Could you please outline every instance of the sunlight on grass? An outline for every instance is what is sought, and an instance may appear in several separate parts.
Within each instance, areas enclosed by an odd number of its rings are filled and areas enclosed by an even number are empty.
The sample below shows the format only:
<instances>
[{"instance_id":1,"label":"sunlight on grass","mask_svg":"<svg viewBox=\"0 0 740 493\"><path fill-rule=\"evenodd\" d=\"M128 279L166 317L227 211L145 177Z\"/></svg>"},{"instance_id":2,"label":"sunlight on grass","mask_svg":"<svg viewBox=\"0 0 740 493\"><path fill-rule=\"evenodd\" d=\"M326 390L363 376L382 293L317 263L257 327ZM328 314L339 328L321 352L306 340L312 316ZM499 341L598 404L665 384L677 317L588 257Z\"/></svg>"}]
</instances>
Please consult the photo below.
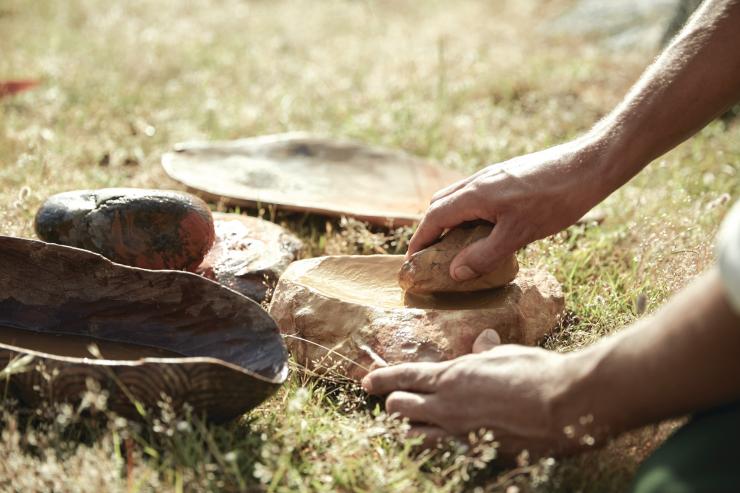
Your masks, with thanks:
<instances>
[{"instance_id":1,"label":"sunlight on grass","mask_svg":"<svg viewBox=\"0 0 740 493\"><path fill-rule=\"evenodd\" d=\"M468 173L496 161L554 144L584 132L617 101L655 53L604 53L575 39L549 39L533 26L533 19L554 15L567 1L460 2L393 0L151 1L104 2L95 0L6 0L0 7L0 79L41 78L41 87L0 103L0 234L33 237L32 215L46 196L65 190L114 186L182 188L163 174L158 158L177 141L196 138L225 139L300 129L400 148ZM27 416L12 403L3 403L0 449L0 484L17 477L28 477L24 490L155 491L200 490L319 491L500 491L517 484L520 491L622 491L639 461L671 425L626 435L605 450L562 462L528 465L503 475L489 465L495 446L482 437L464 454L454 447L421 456L400 438L404 425L379 412L354 387L318 381L296 371L278 395L237 423L217 427L192 416L177 416L167 409L147 428L101 413L100 423L86 423L75 409L40 410ZM738 196L740 127L716 121L693 139L659 160L602 205L607 217L602 227L575 227L524 249L522 263L547 266L564 285L568 315L544 346L561 351L582 347L650 312L712 262L713 233L729 204L722 195ZM254 210L295 230L307 243L307 254L402 252L411 230L372 231L357 222ZM129 443L130 457L121 456L121 443Z\"/></svg>"}]
</instances>

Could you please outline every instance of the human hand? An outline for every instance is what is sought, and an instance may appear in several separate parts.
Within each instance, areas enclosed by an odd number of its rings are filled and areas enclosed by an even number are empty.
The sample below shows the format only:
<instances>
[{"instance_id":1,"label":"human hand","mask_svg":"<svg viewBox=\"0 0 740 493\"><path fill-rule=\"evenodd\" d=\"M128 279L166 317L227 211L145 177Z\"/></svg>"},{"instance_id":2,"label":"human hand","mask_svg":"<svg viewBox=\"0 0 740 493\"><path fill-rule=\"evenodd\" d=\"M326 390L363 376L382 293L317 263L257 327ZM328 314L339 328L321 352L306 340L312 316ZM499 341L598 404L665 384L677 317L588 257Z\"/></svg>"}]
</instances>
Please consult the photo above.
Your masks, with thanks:
<instances>
[{"instance_id":1,"label":"human hand","mask_svg":"<svg viewBox=\"0 0 740 493\"><path fill-rule=\"evenodd\" d=\"M389 394L386 401L386 411L409 419L411 423L410 436L424 436L424 445L429 447L444 439L466 436L469 432L484 429L492 430L499 445L499 456L505 459L515 457L525 449L535 457L551 453L567 453L582 447L583 443L565 434L570 424L575 435L578 427L578 416L572 419L569 411L578 407L573 399L562 403L561 398L580 372L567 364L565 355L541 349L514 345L497 345L498 335L492 330L483 332L473 347L482 352L439 363L409 363L378 369L367 375L361 384L369 394L382 395Z\"/></svg>"},{"instance_id":2,"label":"human hand","mask_svg":"<svg viewBox=\"0 0 740 493\"><path fill-rule=\"evenodd\" d=\"M458 281L465 281L493 271L502 260L526 244L553 234L573 224L612 190L603 184L598 172L598 154L591 145L576 141L486 167L477 173L436 193L410 242L407 257L429 245L446 230L467 221L481 219L497 224L490 235L462 250L451 263L449 276Z\"/></svg>"}]
</instances>

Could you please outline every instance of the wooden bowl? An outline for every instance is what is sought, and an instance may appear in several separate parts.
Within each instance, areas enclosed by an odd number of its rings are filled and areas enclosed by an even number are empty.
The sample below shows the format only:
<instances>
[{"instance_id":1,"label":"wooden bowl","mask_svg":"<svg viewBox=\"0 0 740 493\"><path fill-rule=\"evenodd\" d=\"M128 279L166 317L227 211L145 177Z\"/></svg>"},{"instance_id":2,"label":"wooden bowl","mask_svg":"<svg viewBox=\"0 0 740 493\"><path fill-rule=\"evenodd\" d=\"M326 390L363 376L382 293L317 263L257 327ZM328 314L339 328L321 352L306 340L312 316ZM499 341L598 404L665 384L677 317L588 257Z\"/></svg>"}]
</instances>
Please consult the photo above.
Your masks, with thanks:
<instances>
[{"instance_id":1,"label":"wooden bowl","mask_svg":"<svg viewBox=\"0 0 740 493\"><path fill-rule=\"evenodd\" d=\"M163 155L162 165L169 176L183 183L191 190L207 199L242 206L273 204L285 209L336 216L350 216L379 225L409 225L419 220L436 191L462 178L461 173L434 165L424 160L401 152L364 145L353 141L329 139L297 133L257 137L225 142L193 142L178 144L173 151Z\"/></svg>"},{"instance_id":2,"label":"wooden bowl","mask_svg":"<svg viewBox=\"0 0 740 493\"><path fill-rule=\"evenodd\" d=\"M10 390L28 405L35 405L41 400L79 402L88 378L96 379L109 394L109 408L127 417L139 418L134 401L141 403L144 408L155 406L166 393L176 409L187 403L197 412L217 422L232 419L255 407L276 391L287 376L287 351L275 323L258 304L227 288L192 273L176 271L154 271L115 264L99 255L85 250L32 240L0 236L0 366L23 354L33 358L26 371L10 376ZM96 358L87 348L93 342L101 355ZM54 375L48 383L44 375Z\"/></svg>"}]
</instances>

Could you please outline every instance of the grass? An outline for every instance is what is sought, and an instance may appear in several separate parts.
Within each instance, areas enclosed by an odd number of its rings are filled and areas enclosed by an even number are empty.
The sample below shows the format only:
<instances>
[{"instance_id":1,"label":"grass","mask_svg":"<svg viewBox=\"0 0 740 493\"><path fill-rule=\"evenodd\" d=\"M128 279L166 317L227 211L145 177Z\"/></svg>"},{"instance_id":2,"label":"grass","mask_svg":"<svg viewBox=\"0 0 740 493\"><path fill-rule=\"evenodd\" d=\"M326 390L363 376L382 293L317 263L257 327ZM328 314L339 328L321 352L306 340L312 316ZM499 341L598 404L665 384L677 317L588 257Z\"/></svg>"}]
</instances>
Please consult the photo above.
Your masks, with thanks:
<instances>
[{"instance_id":1,"label":"grass","mask_svg":"<svg viewBox=\"0 0 740 493\"><path fill-rule=\"evenodd\" d=\"M46 196L64 190L118 186L180 188L159 169L159 156L177 141L195 138L224 139L302 129L404 149L466 172L579 135L612 107L655 54L649 51L614 54L577 39L547 37L532 21L543 23L570 2L565 0L516 2L376 0L224 0L38 1L6 0L0 3L0 79L35 77L43 81L41 88L0 102L0 234L32 237L32 215ZM68 407L27 410L6 399L2 403L0 447L0 489L22 491L188 491L209 490L304 491L623 491L640 460L671 427L670 423L626 435L604 449L559 462L548 461L502 472L489 463L496 450L489 435L476 436L467 450L451 448L420 454L400 438L405 424L391 420L352 385L314 379L294 370L286 386L273 398L236 423L218 427L163 407L158 417L141 426L107 414L102 394L91 386L89 404L98 413ZM739 195L740 127L719 121L655 163L602 205L608 220L599 228L576 227L524 249L522 262L549 267L564 285L569 316L544 345L563 352L584 346L650 312L712 262L712 238L727 206L722 194ZM409 231L370 231L360 224L254 210L296 230L310 245L307 254L403 251Z\"/></svg>"}]
</instances>

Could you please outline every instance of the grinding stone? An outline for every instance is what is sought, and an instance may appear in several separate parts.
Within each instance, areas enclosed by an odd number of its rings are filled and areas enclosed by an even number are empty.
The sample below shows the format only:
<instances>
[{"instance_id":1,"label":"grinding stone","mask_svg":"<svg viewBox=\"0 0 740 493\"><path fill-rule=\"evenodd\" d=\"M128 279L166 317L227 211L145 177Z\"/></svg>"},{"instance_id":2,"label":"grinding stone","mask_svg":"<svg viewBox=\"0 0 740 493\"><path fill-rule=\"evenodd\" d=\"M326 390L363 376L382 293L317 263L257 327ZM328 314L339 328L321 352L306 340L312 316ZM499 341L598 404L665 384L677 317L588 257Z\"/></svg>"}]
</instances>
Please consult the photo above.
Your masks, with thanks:
<instances>
[{"instance_id":1,"label":"grinding stone","mask_svg":"<svg viewBox=\"0 0 740 493\"><path fill-rule=\"evenodd\" d=\"M442 295L406 295L398 284L397 273L403 261L403 256L375 255L371 256L335 256L314 258L294 262L281 277L275 290L269 311L282 333L287 335L286 342L297 363L325 372L329 367L358 381L379 358L390 364L412 361L442 361L470 353L476 337L485 329L496 329L504 343L535 344L556 326L564 308L564 301L560 285L550 273L535 269L521 269L515 280L503 288L467 293L446 293Z\"/></svg>"}]
</instances>

